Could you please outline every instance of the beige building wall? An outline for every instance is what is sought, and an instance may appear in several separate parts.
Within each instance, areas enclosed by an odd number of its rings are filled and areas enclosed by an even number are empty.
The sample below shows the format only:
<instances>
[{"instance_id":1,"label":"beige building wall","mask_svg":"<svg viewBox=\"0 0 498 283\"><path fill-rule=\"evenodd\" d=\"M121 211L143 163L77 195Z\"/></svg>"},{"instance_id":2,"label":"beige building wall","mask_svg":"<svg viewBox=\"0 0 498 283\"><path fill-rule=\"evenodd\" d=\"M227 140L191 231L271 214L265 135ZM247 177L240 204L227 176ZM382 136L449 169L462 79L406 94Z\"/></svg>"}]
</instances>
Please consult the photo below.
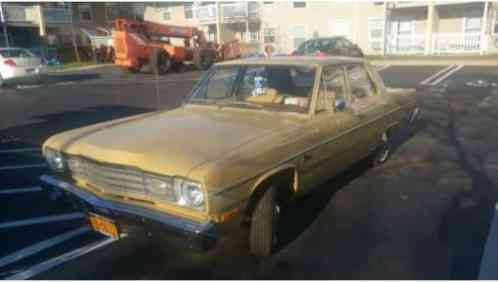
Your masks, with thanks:
<instances>
[{"instance_id":1,"label":"beige building wall","mask_svg":"<svg viewBox=\"0 0 498 283\"><path fill-rule=\"evenodd\" d=\"M316 35L322 37L338 35L343 35L359 45L367 54L376 54L381 52L381 50L372 50L369 37L369 20L372 18L383 18L384 10L384 6L371 3L314 2L312 1L306 2L306 7L298 8L293 7L293 2L288 1L286 2L274 2L271 4L263 4L262 35L265 28L274 28L276 40L275 45L278 52L285 53L289 53L296 49L298 40L295 38L302 38L309 39Z\"/></svg>"}]
</instances>

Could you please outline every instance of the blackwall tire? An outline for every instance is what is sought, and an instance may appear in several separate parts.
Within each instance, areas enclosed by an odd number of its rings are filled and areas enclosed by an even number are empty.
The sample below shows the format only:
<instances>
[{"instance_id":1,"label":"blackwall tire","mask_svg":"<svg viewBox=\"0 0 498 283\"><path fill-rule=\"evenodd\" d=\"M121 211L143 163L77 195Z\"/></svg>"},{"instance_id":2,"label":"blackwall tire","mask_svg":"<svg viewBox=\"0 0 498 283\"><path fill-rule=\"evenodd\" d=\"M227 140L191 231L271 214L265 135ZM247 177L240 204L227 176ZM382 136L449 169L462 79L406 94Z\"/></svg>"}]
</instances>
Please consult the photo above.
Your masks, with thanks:
<instances>
[{"instance_id":1,"label":"blackwall tire","mask_svg":"<svg viewBox=\"0 0 498 283\"><path fill-rule=\"evenodd\" d=\"M276 192L274 187L269 187L258 202L253 212L251 219L251 223L249 239L250 252L255 256L263 258L271 256L273 250L276 245L276 240L278 219L280 212L280 208L276 201Z\"/></svg>"}]
</instances>

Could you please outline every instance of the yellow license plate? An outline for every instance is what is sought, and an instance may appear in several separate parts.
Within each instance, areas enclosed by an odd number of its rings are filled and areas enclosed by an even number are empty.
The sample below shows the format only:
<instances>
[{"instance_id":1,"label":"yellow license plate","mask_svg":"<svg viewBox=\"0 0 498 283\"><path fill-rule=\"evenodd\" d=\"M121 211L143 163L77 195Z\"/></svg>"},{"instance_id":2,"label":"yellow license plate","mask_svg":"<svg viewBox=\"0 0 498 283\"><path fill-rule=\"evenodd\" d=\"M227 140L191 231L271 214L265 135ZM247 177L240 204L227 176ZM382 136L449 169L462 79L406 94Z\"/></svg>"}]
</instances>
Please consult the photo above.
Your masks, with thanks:
<instances>
[{"instance_id":1,"label":"yellow license plate","mask_svg":"<svg viewBox=\"0 0 498 283\"><path fill-rule=\"evenodd\" d=\"M113 238L118 238L119 236L118 228L117 227L113 221L104 217L95 214L89 213L89 219L91 227L96 231Z\"/></svg>"}]
</instances>

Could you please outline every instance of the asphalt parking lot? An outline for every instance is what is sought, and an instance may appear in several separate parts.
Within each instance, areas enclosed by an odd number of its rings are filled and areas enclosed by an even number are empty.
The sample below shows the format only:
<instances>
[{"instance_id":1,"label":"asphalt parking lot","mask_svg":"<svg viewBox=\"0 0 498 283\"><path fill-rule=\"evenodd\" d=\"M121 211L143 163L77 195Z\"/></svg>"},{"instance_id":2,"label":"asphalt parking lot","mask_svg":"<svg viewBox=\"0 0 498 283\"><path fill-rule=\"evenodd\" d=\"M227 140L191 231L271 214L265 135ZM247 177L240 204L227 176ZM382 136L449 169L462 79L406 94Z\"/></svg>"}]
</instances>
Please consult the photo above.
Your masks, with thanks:
<instances>
[{"instance_id":1,"label":"asphalt parking lot","mask_svg":"<svg viewBox=\"0 0 498 283\"><path fill-rule=\"evenodd\" d=\"M39 176L47 172L40 150L41 143L52 134L84 125L151 111L177 107L202 73L193 71L156 78L150 74L128 74L111 66L84 71L53 74L42 86L0 89L0 244L0 277L17 279L273 279L477 279L482 252L498 195L498 134L495 130L498 120L498 67L462 66L378 66L387 86L416 88L422 115L415 128L399 134L395 153L384 166L371 170L361 163L329 182L285 212L283 220L287 227L284 245L276 255L260 263L247 255L243 242L227 239L220 247L201 254L164 241L153 241L143 238L129 238L113 241L88 229L81 214L56 193L40 188Z\"/></svg>"}]
</instances>

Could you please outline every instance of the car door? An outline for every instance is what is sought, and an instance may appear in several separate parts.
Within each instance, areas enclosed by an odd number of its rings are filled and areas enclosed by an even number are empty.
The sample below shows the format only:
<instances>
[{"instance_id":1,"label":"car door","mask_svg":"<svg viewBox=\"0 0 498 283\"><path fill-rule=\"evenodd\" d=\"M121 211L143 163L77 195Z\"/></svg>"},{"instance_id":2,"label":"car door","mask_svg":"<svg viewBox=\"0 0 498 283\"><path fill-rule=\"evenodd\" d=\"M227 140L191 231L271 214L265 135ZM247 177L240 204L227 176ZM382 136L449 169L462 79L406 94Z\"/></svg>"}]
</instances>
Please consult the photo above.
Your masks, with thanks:
<instances>
[{"instance_id":1,"label":"car door","mask_svg":"<svg viewBox=\"0 0 498 283\"><path fill-rule=\"evenodd\" d=\"M366 69L362 62L357 64L350 64L346 66L346 74L348 86L352 101L351 108L354 114L359 120L359 129L361 132L361 145L358 146L358 152L364 155L368 154L377 144L382 134L386 128L385 121L386 113L393 107L384 100L381 92Z\"/></svg>"},{"instance_id":2,"label":"car door","mask_svg":"<svg viewBox=\"0 0 498 283\"><path fill-rule=\"evenodd\" d=\"M320 136L312 151L308 153L308 158L313 158L309 161L312 166L313 185L315 186L326 181L342 170L347 168L355 159L355 149L358 142L359 132L354 130L358 125L360 121L358 117L354 114L351 108L351 100L348 93L343 66L330 66L323 69L321 78L321 82L316 104L313 118L310 122L317 129Z\"/></svg>"}]
</instances>

